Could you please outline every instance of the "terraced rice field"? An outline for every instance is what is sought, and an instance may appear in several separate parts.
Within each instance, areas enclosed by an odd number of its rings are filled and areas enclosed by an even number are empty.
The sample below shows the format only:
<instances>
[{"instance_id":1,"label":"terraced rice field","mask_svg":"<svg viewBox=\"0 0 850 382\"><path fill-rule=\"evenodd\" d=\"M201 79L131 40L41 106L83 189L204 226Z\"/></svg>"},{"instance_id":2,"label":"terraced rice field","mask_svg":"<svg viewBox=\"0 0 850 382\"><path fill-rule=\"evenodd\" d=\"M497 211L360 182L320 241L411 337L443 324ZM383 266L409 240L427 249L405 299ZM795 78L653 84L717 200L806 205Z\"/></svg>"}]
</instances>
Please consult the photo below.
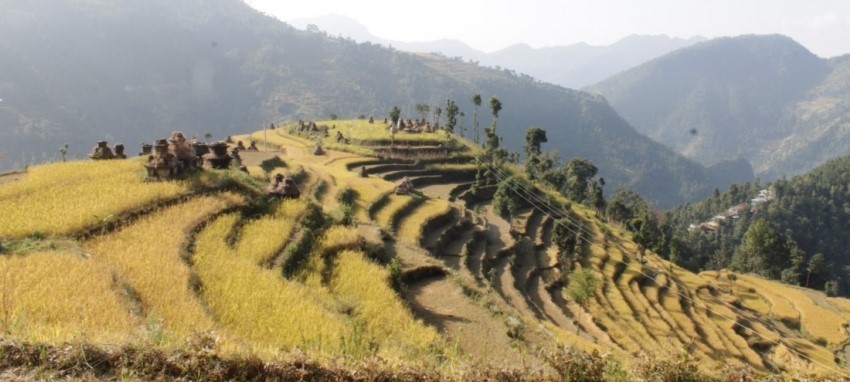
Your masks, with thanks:
<instances>
[{"instance_id":1,"label":"terraced rice field","mask_svg":"<svg viewBox=\"0 0 850 382\"><path fill-rule=\"evenodd\" d=\"M70 235L91 227L112 221L122 214L187 194L189 190L185 182L144 182L144 170L142 161L133 159L116 161L92 161L59 163L33 167L21 180L4 185L0 190L0 214L5 217L0 225L0 237L22 237L34 234L51 235Z\"/></svg>"},{"instance_id":2,"label":"terraced rice field","mask_svg":"<svg viewBox=\"0 0 850 382\"><path fill-rule=\"evenodd\" d=\"M363 157L357 150L311 155L314 142L285 134L286 128L267 134L270 145L284 165L264 169L262 161L248 167L261 180L274 171L301 172L302 199L258 203L263 211L244 208L247 196L210 192L190 198L188 182L140 184L126 176L120 180L144 190L97 213L121 217L146 206L169 205L143 212L115 230L53 251L41 251L21 257L0 257L0 293L15 303L0 311L0 325L20 338L53 341L88 337L102 341L155 341L164 346L181 346L187 337L206 331L219 332L223 351L274 358L282 350L358 358L376 355L392 360L467 357L484 361L497 356L509 364L542 365L534 350L568 343L586 349L604 349L625 358L634 352L662 356L672 349L684 349L702 360L701 365L708 373L729 365L748 365L762 371L793 370L816 374L840 368L835 359L846 359L850 303L746 275L730 279L728 272L691 273L649 253L642 262L628 233L601 221L595 212L576 204L558 214L569 218L580 240L574 254L561 254L552 241L557 223L550 206L525 209L508 221L496 215L488 197L468 198L470 165L432 157L427 163ZM100 223L89 218L64 221L55 227L20 221L0 226L0 237L25 237L35 232L72 236ZM588 269L601 281L591 300L581 307L565 292L571 270ZM85 296L66 294L67 302L30 303L50 293L22 275L28 273L87 291ZM38 194L39 171L35 171L0 187L0 201L19 200L26 193ZM361 143L381 140L383 127L362 121L337 122L336 128ZM328 220L311 240L300 224L311 202L323 206ZM338 195L345 189L354 190L353 220L340 225ZM406 176L423 186L415 196L394 194L395 181ZM114 168L97 168L116 176L139 170L139 163L127 161ZM47 168L59 172L72 169L93 183L87 166ZM104 313L96 318L71 306L95 305ZM43 265L54 261L75 272L65 274ZM104 183L105 195L119 195L121 187ZM80 180L64 180L69 188L87 190ZM371 169L368 177L360 177L356 170L364 164ZM282 269L295 263L295 272L287 279ZM554 194L544 198L567 203ZM403 281L409 289L393 290ZM421 135L415 139L438 139ZM440 171L456 175L442 177Z\"/></svg>"},{"instance_id":3,"label":"terraced rice field","mask_svg":"<svg viewBox=\"0 0 850 382\"><path fill-rule=\"evenodd\" d=\"M432 199L426 201L417 207L413 212L409 213L404 217L400 219L399 226L397 233L398 238L407 244L418 245L423 235L423 223L442 215L450 213L450 206L447 202L440 200Z\"/></svg>"},{"instance_id":4,"label":"terraced rice field","mask_svg":"<svg viewBox=\"0 0 850 382\"><path fill-rule=\"evenodd\" d=\"M147 216L113 234L96 238L84 244L85 250L90 253L93 260L104 264L115 273L118 280L128 288L139 301L145 319L162 322L165 337L175 342L194 333L211 329L214 323L206 313L190 288L191 271L184 260L190 230L207 220L217 212L243 203L243 199L235 194L224 194L201 197Z\"/></svg>"}]
</instances>

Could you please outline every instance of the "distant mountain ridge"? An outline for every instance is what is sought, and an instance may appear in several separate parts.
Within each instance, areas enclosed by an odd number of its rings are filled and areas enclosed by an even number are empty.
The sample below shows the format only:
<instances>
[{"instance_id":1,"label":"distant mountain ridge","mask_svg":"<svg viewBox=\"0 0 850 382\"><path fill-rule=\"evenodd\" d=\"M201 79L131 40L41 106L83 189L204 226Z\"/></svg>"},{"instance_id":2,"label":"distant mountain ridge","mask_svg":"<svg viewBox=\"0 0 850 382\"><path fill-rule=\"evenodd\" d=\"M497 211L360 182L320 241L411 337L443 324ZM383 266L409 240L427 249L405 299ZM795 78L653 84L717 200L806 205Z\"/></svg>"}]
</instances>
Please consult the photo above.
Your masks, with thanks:
<instances>
[{"instance_id":1,"label":"distant mountain ridge","mask_svg":"<svg viewBox=\"0 0 850 382\"><path fill-rule=\"evenodd\" d=\"M431 53L438 52L449 57L461 57L466 60L476 61L484 65L505 68L530 75L542 81L572 88L582 88L596 83L615 74L675 50L706 40L703 36L697 36L686 39L674 38L663 35L630 35L608 46L596 46L580 43L567 46L558 46L535 48L523 43L513 45L491 53L475 49L460 41L451 39L444 39L426 42L403 42L384 39L371 34L365 26L348 17L332 14L323 16L292 20L291 24L298 28L305 28L309 25L314 25L332 35L348 37L360 42L370 42L394 47L405 51Z\"/></svg>"},{"instance_id":2,"label":"distant mountain ridge","mask_svg":"<svg viewBox=\"0 0 850 382\"><path fill-rule=\"evenodd\" d=\"M427 54L413 54L372 44L358 44L317 31L302 31L263 15L238 0L121 2L117 0L21 1L8 5L0 16L0 84L0 152L7 153L0 166L16 167L43 157L57 159L60 145L70 143L72 156L81 157L99 139L125 143L129 154L137 152L139 144L179 130L202 139L208 133L217 139L276 121L325 119L332 114L349 117L374 115L378 120L398 105L406 118L418 118L415 107L419 102L444 107L447 98L454 99L465 114L460 123L470 132L474 110L470 97L480 93L485 102L478 111L482 129L493 121L487 106L490 96L502 101L498 132L509 149L520 151L526 129L533 124L546 129L549 142L543 149L557 149L564 160L576 156L592 159L611 190L621 186L633 187L658 206L667 207L706 196L713 187L728 185L728 180L715 179L703 168L633 130L601 97L540 82L510 71L485 68L458 60Z\"/></svg>"},{"instance_id":3,"label":"distant mountain ridge","mask_svg":"<svg viewBox=\"0 0 850 382\"><path fill-rule=\"evenodd\" d=\"M824 59L818 57L790 38L779 35L746 35L732 38L720 38L675 51L589 87L590 91L603 95L620 114L641 132L687 156L706 165L728 160L745 159L751 163L757 175L767 179L804 172L832 158L850 154L850 56Z\"/></svg>"}]
</instances>

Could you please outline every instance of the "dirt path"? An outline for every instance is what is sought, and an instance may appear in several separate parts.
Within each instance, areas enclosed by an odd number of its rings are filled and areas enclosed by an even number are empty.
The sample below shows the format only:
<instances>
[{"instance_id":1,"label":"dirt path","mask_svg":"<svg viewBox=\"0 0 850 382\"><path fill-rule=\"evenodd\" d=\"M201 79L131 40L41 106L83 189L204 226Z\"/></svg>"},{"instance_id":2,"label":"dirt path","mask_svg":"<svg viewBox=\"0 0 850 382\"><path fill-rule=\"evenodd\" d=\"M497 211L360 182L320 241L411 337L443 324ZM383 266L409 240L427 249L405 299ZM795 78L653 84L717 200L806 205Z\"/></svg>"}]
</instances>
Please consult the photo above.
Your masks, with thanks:
<instances>
[{"instance_id":1,"label":"dirt path","mask_svg":"<svg viewBox=\"0 0 850 382\"><path fill-rule=\"evenodd\" d=\"M470 250L465 259L466 261L466 268L469 272L479 284L481 286L485 285L485 281L487 276L483 274L483 261L486 256L486 248L487 244L485 240L480 240L471 244Z\"/></svg>"},{"instance_id":2,"label":"dirt path","mask_svg":"<svg viewBox=\"0 0 850 382\"><path fill-rule=\"evenodd\" d=\"M403 243L395 242L387 250L391 252L398 258L402 265L402 269L406 271L408 270L425 267L441 267L442 263L428 254L428 253L418 247L408 245Z\"/></svg>"},{"instance_id":3,"label":"dirt path","mask_svg":"<svg viewBox=\"0 0 850 382\"><path fill-rule=\"evenodd\" d=\"M561 291L553 293L548 293L550 297L550 301L566 316L571 318L574 324L577 320L581 325L579 334L584 338L591 337L593 342L606 346L620 348L620 346L614 343L610 336L595 323L592 315L575 303L567 300ZM573 323L572 330L575 330L575 326ZM578 316L578 320L574 319Z\"/></svg>"},{"instance_id":4,"label":"dirt path","mask_svg":"<svg viewBox=\"0 0 850 382\"><path fill-rule=\"evenodd\" d=\"M539 210L535 209L531 211L531 213L526 221L523 234L527 237L533 242L536 242L537 238L540 234L539 229L543 220L543 214L539 212Z\"/></svg>"},{"instance_id":5,"label":"dirt path","mask_svg":"<svg viewBox=\"0 0 850 382\"><path fill-rule=\"evenodd\" d=\"M495 267L497 273L492 285L506 301L510 305L523 314L532 317L541 318L539 314L532 308L526 299L526 296L515 287L516 283L511 267L509 257L504 257L498 261Z\"/></svg>"},{"instance_id":6,"label":"dirt path","mask_svg":"<svg viewBox=\"0 0 850 382\"><path fill-rule=\"evenodd\" d=\"M335 179L325 171L320 170L316 170L315 165L309 165L305 164L305 169L309 169L311 173L316 175L324 184L324 189L318 201L322 206L324 211L328 213L339 209L339 203L336 197L339 190L339 188Z\"/></svg>"},{"instance_id":7,"label":"dirt path","mask_svg":"<svg viewBox=\"0 0 850 382\"><path fill-rule=\"evenodd\" d=\"M25 176L27 172L23 171L12 171L14 172L9 172L1 174L0 175L0 185L7 183L10 183L19 180Z\"/></svg>"},{"instance_id":8,"label":"dirt path","mask_svg":"<svg viewBox=\"0 0 850 382\"><path fill-rule=\"evenodd\" d=\"M487 220L487 229L488 241L492 244L488 246L488 255L493 255L500 249L510 247L514 245L514 239L510 236L511 224L503 218L495 213L491 205L487 205L487 206L483 208L482 216Z\"/></svg>"},{"instance_id":9,"label":"dirt path","mask_svg":"<svg viewBox=\"0 0 850 382\"><path fill-rule=\"evenodd\" d=\"M431 251L434 255L438 257L442 255L442 253L435 253L436 248L440 238L450 230L456 229L455 225L459 224L460 218L460 213L456 210L451 210L452 215L450 220L446 223L428 232L423 232L421 240L422 248Z\"/></svg>"},{"instance_id":10,"label":"dirt path","mask_svg":"<svg viewBox=\"0 0 850 382\"><path fill-rule=\"evenodd\" d=\"M414 313L428 324L433 326L451 341L456 341L462 351L480 362L497 366L519 367L523 365L522 357L512 346L512 341L507 335L507 326L489 311L469 300L463 293L461 288L451 280L444 277L435 277L421 280L407 287L406 297L411 303Z\"/></svg>"},{"instance_id":11,"label":"dirt path","mask_svg":"<svg viewBox=\"0 0 850 382\"><path fill-rule=\"evenodd\" d=\"M818 306L822 308L832 312L839 316L844 316L845 313L829 303L825 296L822 294L809 289L801 288L801 291L808 297Z\"/></svg>"},{"instance_id":12,"label":"dirt path","mask_svg":"<svg viewBox=\"0 0 850 382\"><path fill-rule=\"evenodd\" d=\"M278 154L274 152L250 151L241 151L239 154L242 159L242 164L246 166L260 166L263 162L273 158Z\"/></svg>"},{"instance_id":13,"label":"dirt path","mask_svg":"<svg viewBox=\"0 0 850 382\"><path fill-rule=\"evenodd\" d=\"M534 273L527 284L526 291L531 299L537 306L537 308L542 310L546 317L559 327L572 333L576 333L576 327L572 319L566 316L563 310L553 303L549 293L541 282L540 276ZM593 337L585 331L580 331L579 335L590 342L594 341Z\"/></svg>"},{"instance_id":14,"label":"dirt path","mask_svg":"<svg viewBox=\"0 0 850 382\"><path fill-rule=\"evenodd\" d=\"M424 194L430 198L434 198L438 199L449 200L451 190L457 186L457 183L449 183L445 184L437 184L425 186L418 189Z\"/></svg>"},{"instance_id":15,"label":"dirt path","mask_svg":"<svg viewBox=\"0 0 850 382\"><path fill-rule=\"evenodd\" d=\"M462 231L456 239L448 243L443 250L443 253L440 255L452 255L459 256L463 251L464 246L472 239L473 233L475 229L474 225Z\"/></svg>"}]
</instances>

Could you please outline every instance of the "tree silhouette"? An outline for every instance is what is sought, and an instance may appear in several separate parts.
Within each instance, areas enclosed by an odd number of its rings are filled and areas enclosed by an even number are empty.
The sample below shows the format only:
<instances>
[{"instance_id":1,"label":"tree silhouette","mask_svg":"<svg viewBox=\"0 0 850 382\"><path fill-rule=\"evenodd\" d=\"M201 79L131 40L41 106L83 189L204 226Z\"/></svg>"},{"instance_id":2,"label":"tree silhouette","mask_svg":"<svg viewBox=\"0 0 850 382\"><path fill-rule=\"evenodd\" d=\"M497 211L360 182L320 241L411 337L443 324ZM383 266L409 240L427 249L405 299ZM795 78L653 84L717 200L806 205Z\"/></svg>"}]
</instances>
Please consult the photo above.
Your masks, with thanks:
<instances>
[{"instance_id":1,"label":"tree silhouette","mask_svg":"<svg viewBox=\"0 0 850 382\"><path fill-rule=\"evenodd\" d=\"M825 263L824 258L824 254L820 253L817 253L810 258L807 270L806 287L809 288L810 278L812 273L819 274L823 272Z\"/></svg>"},{"instance_id":2,"label":"tree silhouette","mask_svg":"<svg viewBox=\"0 0 850 382\"><path fill-rule=\"evenodd\" d=\"M478 109L481 105L482 99L480 94L473 94L472 101L475 107L473 118L473 135L474 141L477 145L479 142L479 135L478 120L477 115Z\"/></svg>"},{"instance_id":3,"label":"tree silhouette","mask_svg":"<svg viewBox=\"0 0 850 382\"><path fill-rule=\"evenodd\" d=\"M570 273L568 280L569 280L569 284L567 288L567 292L571 299L583 308L586 309L588 304L594 295L599 281L597 277L590 271L586 269L579 269ZM578 335L581 315L580 311L577 319L576 332Z\"/></svg>"},{"instance_id":4,"label":"tree silhouette","mask_svg":"<svg viewBox=\"0 0 850 382\"><path fill-rule=\"evenodd\" d=\"M396 106L393 106L390 112L389 113L390 120L392 121L393 125L397 124L400 117L400 113L401 113L400 109Z\"/></svg>"},{"instance_id":5,"label":"tree silhouette","mask_svg":"<svg viewBox=\"0 0 850 382\"><path fill-rule=\"evenodd\" d=\"M502 103L497 98L493 97L490 100L490 109L494 119L493 122L492 126L494 131L495 132L498 115L502 108Z\"/></svg>"},{"instance_id":6,"label":"tree silhouette","mask_svg":"<svg viewBox=\"0 0 850 382\"><path fill-rule=\"evenodd\" d=\"M457 123L457 116L459 112L459 109L455 103L455 102L450 99L447 99L446 112L447 122L446 120L445 130L450 134L454 134L454 129Z\"/></svg>"},{"instance_id":7,"label":"tree silhouette","mask_svg":"<svg viewBox=\"0 0 850 382\"><path fill-rule=\"evenodd\" d=\"M742 272L753 272L766 277L777 278L781 275L781 271L790 265L787 244L783 237L779 234L763 219L756 219L750 226L744 236L742 242L733 255L730 266L734 270Z\"/></svg>"},{"instance_id":8,"label":"tree silhouette","mask_svg":"<svg viewBox=\"0 0 850 382\"><path fill-rule=\"evenodd\" d=\"M486 138L485 147L485 151L487 154L488 159L492 160L497 166L501 164L501 160L507 159L507 153L504 149L500 149L500 138L496 132L496 121L498 117L498 113L501 109L502 105L500 101L494 97L490 101L490 108L494 118L492 126L485 129Z\"/></svg>"},{"instance_id":9,"label":"tree silhouette","mask_svg":"<svg viewBox=\"0 0 850 382\"><path fill-rule=\"evenodd\" d=\"M419 114L420 118L424 120L426 115L430 110L430 106L427 104L421 103L415 105L415 109L418 114Z\"/></svg>"},{"instance_id":10,"label":"tree silhouette","mask_svg":"<svg viewBox=\"0 0 850 382\"><path fill-rule=\"evenodd\" d=\"M64 144L60 149L60 153L62 158L62 162L66 162L66 158L69 147L69 145L68 144Z\"/></svg>"},{"instance_id":11,"label":"tree silhouette","mask_svg":"<svg viewBox=\"0 0 850 382\"><path fill-rule=\"evenodd\" d=\"M646 250L648 248L652 241L650 226L644 218L638 217L629 222L633 232L633 241L637 244L640 256L640 262L643 263Z\"/></svg>"},{"instance_id":12,"label":"tree silhouette","mask_svg":"<svg viewBox=\"0 0 850 382\"><path fill-rule=\"evenodd\" d=\"M567 197L578 202L583 202L587 196L588 186L591 179L597 174L598 170L596 166L589 159L579 158L572 158L565 164L568 181Z\"/></svg>"},{"instance_id":13,"label":"tree silhouette","mask_svg":"<svg viewBox=\"0 0 850 382\"><path fill-rule=\"evenodd\" d=\"M540 155L541 153L541 144L548 142L546 135L546 131L538 127L532 126L527 129L525 138L526 140L525 153L527 158Z\"/></svg>"}]
</instances>

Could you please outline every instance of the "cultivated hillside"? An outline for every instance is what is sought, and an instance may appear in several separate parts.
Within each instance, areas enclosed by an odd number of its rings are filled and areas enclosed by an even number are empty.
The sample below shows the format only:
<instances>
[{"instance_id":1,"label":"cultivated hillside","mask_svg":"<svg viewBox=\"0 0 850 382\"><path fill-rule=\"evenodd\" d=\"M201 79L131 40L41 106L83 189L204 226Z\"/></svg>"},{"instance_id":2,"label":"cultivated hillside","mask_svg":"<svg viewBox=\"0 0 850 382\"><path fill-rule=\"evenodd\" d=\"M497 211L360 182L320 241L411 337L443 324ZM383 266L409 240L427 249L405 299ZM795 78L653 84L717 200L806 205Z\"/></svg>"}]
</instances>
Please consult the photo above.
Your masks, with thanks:
<instances>
[{"instance_id":1,"label":"cultivated hillside","mask_svg":"<svg viewBox=\"0 0 850 382\"><path fill-rule=\"evenodd\" d=\"M845 102L848 82L847 59L842 57L827 60L817 57L790 38L778 35L762 36L751 35L711 40L671 53L594 85L589 89L606 97L614 108L638 130L683 154L705 165L742 158L750 161L756 175L767 179L804 172L830 159L850 153L845 145L848 128Z\"/></svg>"},{"instance_id":2,"label":"cultivated hillside","mask_svg":"<svg viewBox=\"0 0 850 382\"><path fill-rule=\"evenodd\" d=\"M744 275L719 272L696 275L647 252L643 257L630 234L591 211L527 181L512 166L481 162L482 152L440 132L389 136L384 125L356 119L318 122L331 128L329 138L304 135L294 123L233 138L257 141L261 151L242 151L240 160L250 174L235 170L202 170L182 180L143 182L143 159L58 163L30 168L26 173L0 177L0 216L13 217L0 223L0 302L4 347L3 367L56 372L172 378L234 379L229 359L245 359L242 375L286 375L318 380L340 367L408 379L562 379L594 375L613 380L664 379L697 373L723 377L782 372L789 376L844 375L850 311L846 301ZM101 360L97 369L49 345L40 352L57 356L28 358L32 347L17 340L59 345L66 341L102 349L126 349L117 354L88 349ZM279 172L293 177L302 193L299 199L272 199L262 192L269 177ZM516 208L505 219L494 205L508 198ZM411 194L395 194L396 182L406 178L415 188ZM594 357L562 346L609 354ZM314 155L316 141L324 141L325 153ZM151 360L156 351L177 352ZM334 131L344 132L338 143Z\"/></svg>"},{"instance_id":3,"label":"cultivated hillside","mask_svg":"<svg viewBox=\"0 0 850 382\"><path fill-rule=\"evenodd\" d=\"M98 138L122 142L132 151L151 135L164 135L173 130L194 130L200 139L208 133L218 139L237 132L237 126L265 126L271 121L326 118L332 114L344 117L373 116L381 120L395 104L401 108L405 118L418 118L415 104L430 103L432 112L453 98L465 115L462 123L469 135L476 110L470 100L473 94L481 94L485 105L477 111L481 126L488 126L492 119L486 105L490 97L498 97L505 106L499 117L501 133L507 146L519 151L525 129L534 124L549 130L550 145L564 157L583 156L595 161L611 188L630 185L662 208L702 197L715 187L729 182L714 179L702 168L638 133L621 118L599 97L538 82L528 76L485 68L439 56L409 54L392 49L329 37L325 33L301 31L262 15L238 0L121 2L113 1L65 0L57 2L35 1L4 4L0 17L0 71L6 75L0 80L0 150L3 156L0 168L13 169L45 159L58 159L59 147L68 142L70 156L80 158Z\"/></svg>"}]
</instances>

